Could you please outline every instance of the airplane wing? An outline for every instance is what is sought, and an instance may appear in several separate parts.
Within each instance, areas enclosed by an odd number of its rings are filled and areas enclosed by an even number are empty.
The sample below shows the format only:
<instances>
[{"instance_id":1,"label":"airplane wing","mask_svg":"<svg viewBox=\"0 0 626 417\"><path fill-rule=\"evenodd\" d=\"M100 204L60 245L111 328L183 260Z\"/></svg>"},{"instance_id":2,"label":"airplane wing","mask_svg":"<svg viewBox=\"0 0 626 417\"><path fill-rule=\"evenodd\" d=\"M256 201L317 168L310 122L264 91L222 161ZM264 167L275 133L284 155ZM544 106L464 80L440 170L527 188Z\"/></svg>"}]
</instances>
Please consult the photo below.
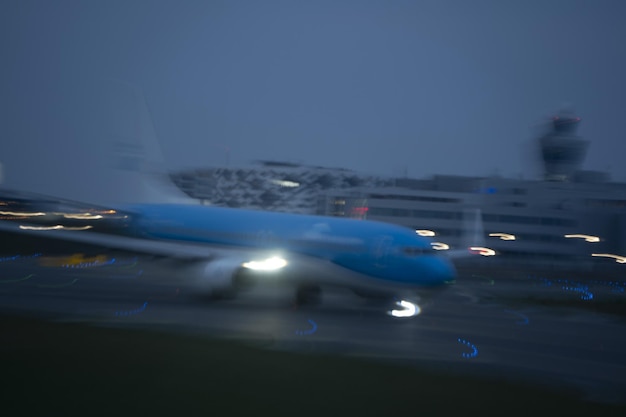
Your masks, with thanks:
<instances>
[{"instance_id":1,"label":"airplane wing","mask_svg":"<svg viewBox=\"0 0 626 417\"><path fill-rule=\"evenodd\" d=\"M0 234L25 236L32 237L36 242L45 239L55 241L88 245L100 248L166 258L172 261L180 261L174 265L172 278L183 278L187 286L197 292L217 296L233 296L241 287L241 272L245 270L256 274L256 279L270 279L272 272L289 265L289 281L296 284L314 277L328 262L298 254L281 252L279 256L274 252L263 249L251 248L223 247L216 245L142 238L80 230L66 230L59 228L44 228L40 225L33 225L8 221L0 221Z\"/></svg>"},{"instance_id":2,"label":"airplane wing","mask_svg":"<svg viewBox=\"0 0 626 417\"><path fill-rule=\"evenodd\" d=\"M202 244L197 244L185 242L171 242L131 237L127 236L94 232L83 230L72 230L42 226L38 224L19 223L7 221L0 221L0 232L5 232L29 236L37 238L53 239L99 246L105 248L116 249L139 253L191 260L216 258L221 256L232 255L233 250Z\"/></svg>"}]
</instances>

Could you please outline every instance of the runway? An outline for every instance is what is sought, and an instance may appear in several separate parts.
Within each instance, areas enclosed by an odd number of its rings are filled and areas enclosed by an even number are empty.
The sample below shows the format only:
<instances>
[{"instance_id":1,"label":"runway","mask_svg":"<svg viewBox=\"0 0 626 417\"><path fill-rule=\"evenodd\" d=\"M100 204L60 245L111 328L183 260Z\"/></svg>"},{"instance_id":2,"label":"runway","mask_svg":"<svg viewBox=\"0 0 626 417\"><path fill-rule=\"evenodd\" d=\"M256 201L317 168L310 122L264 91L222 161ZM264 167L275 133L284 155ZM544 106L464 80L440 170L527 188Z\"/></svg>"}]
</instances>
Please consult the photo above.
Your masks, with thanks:
<instances>
[{"instance_id":1,"label":"runway","mask_svg":"<svg viewBox=\"0 0 626 417\"><path fill-rule=\"evenodd\" d=\"M622 316L597 313L585 308L587 304L626 302L623 283L590 277L585 281L534 276L523 279L503 279L496 274L484 275L462 274L453 286L424 305L421 315L407 320L389 317L380 304L368 302L350 293L336 290L324 293L322 305L295 309L291 289L269 286L256 287L232 300L208 300L190 293L183 280L172 278L172 271L158 262L130 257L100 260L67 266L44 267L38 254L0 258L0 312L37 316L56 321L84 321L99 326L115 326L189 333L236 340L266 349L352 356L393 362L448 372L523 382L560 389L579 388L588 400L626 403L626 322ZM533 302L534 299L572 302L575 307Z\"/></svg>"}]
</instances>

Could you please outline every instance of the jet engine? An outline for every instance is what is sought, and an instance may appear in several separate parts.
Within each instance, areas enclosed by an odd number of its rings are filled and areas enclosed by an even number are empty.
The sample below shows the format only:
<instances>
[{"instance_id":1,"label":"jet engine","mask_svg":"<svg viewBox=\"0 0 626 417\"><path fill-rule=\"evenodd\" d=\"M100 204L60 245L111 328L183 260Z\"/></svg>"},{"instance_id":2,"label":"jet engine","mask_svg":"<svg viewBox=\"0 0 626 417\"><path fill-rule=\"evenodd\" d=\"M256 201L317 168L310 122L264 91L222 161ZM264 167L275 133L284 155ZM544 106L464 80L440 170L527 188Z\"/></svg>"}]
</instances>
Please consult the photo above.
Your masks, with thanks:
<instances>
[{"instance_id":1,"label":"jet engine","mask_svg":"<svg viewBox=\"0 0 626 417\"><path fill-rule=\"evenodd\" d=\"M225 258L207 262L199 262L184 269L183 274L183 279L189 283L193 290L201 294L217 298L231 298L235 296L239 290L250 286L252 283L242 271L241 260L230 258Z\"/></svg>"}]
</instances>

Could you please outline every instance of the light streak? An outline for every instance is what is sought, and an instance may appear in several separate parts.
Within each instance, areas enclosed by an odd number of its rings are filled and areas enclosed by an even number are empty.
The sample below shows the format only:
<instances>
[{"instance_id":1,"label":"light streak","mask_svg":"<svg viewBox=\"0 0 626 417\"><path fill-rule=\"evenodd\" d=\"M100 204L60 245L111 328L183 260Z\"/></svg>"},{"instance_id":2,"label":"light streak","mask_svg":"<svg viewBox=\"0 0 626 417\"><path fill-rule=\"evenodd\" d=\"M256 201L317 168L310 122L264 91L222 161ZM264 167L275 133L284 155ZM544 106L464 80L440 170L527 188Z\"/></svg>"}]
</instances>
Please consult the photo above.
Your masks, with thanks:
<instances>
[{"instance_id":1,"label":"light streak","mask_svg":"<svg viewBox=\"0 0 626 417\"><path fill-rule=\"evenodd\" d=\"M147 307L148 303L148 301L144 302L142 306L138 308L133 310L117 311L115 312L115 316L128 316L132 315L137 314L144 311Z\"/></svg>"},{"instance_id":2,"label":"light streak","mask_svg":"<svg viewBox=\"0 0 626 417\"><path fill-rule=\"evenodd\" d=\"M586 301L592 300L594 297L592 292L588 291L588 286L582 285L578 284L580 285L572 286L566 285L562 287L563 290L568 291L576 292L581 294L579 299Z\"/></svg>"},{"instance_id":3,"label":"light streak","mask_svg":"<svg viewBox=\"0 0 626 417\"><path fill-rule=\"evenodd\" d=\"M418 305L405 300L401 300L396 302L397 306L403 309L396 309L388 311L387 314L394 317L401 318L412 317L420 314L421 310Z\"/></svg>"},{"instance_id":4,"label":"light streak","mask_svg":"<svg viewBox=\"0 0 626 417\"><path fill-rule=\"evenodd\" d=\"M470 247L469 249L472 251L477 251L480 255L485 256L492 256L496 255L496 252L492 249L484 247L480 247L474 246L476 247Z\"/></svg>"},{"instance_id":5,"label":"light streak","mask_svg":"<svg viewBox=\"0 0 626 417\"><path fill-rule=\"evenodd\" d=\"M617 263L626 263L626 257L616 255L612 254L601 254L595 253L590 256L597 257L606 257L610 258L615 259Z\"/></svg>"},{"instance_id":6,"label":"light streak","mask_svg":"<svg viewBox=\"0 0 626 417\"><path fill-rule=\"evenodd\" d=\"M434 250L448 250L450 249L449 245L446 244L441 242L431 242L431 245Z\"/></svg>"},{"instance_id":7,"label":"light streak","mask_svg":"<svg viewBox=\"0 0 626 417\"><path fill-rule=\"evenodd\" d=\"M22 255L15 255L7 257L1 258L0 257L0 262L13 261L19 259L24 259L33 258L41 256L41 253L34 253L36 254L26 256Z\"/></svg>"},{"instance_id":8,"label":"light streak","mask_svg":"<svg viewBox=\"0 0 626 417\"><path fill-rule=\"evenodd\" d=\"M64 218L71 219L84 219L88 220L95 219L102 219L103 217L104 216L98 214L84 213L78 213L74 214L66 213L54 213L57 214L61 214Z\"/></svg>"},{"instance_id":9,"label":"light streak","mask_svg":"<svg viewBox=\"0 0 626 417\"><path fill-rule=\"evenodd\" d=\"M416 233L421 236L430 237L435 236L436 234L434 231L430 230L415 230Z\"/></svg>"},{"instance_id":10,"label":"light streak","mask_svg":"<svg viewBox=\"0 0 626 417\"><path fill-rule=\"evenodd\" d=\"M511 234L503 233L490 233L489 236L492 237L498 237L502 240L508 240L506 241L516 240L516 236Z\"/></svg>"},{"instance_id":11,"label":"light streak","mask_svg":"<svg viewBox=\"0 0 626 417\"><path fill-rule=\"evenodd\" d=\"M75 231L86 230L93 228L93 226L87 225L89 226L74 227L70 227L61 225L49 226L34 226L20 225L19 228L23 230L35 230L39 231L58 230L71 230Z\"/></svg>"},{"instance_id":12,"label":"light streak","mask_svg":"<svg viewBox=\"0 0 626 417\"><path fill-rule=\"evenodd\" d=\"M318 326L313 320L309 319L308 322L312 327L311 329L307 330L296 330L295 334L298 335L308 335L312 334L316 332L318 328Z\"/></svg>"},{"instance_id":13,"label":"light streak","mask_svg":"<svg viewBox=\"0 0 626 417\"><path fill-rule=\"evenodd\" d=\"M0 211L0 215L17 216L24 217L28 217L43 216L47 214L44 212L20 212L4 211Z\"/></svg>"},{"instance_id":14,"label":"light streak","mask_svg":"<svg viewBox=\"0 0 626 417\"><path fill-rule=\"evenodd\" d=\"M597 236L588 235L584 234L568 234L563 236L566 238L580 238L585 240L585 241L594 243L600 241L600 238Z\"/></svg>"}]
</instances>

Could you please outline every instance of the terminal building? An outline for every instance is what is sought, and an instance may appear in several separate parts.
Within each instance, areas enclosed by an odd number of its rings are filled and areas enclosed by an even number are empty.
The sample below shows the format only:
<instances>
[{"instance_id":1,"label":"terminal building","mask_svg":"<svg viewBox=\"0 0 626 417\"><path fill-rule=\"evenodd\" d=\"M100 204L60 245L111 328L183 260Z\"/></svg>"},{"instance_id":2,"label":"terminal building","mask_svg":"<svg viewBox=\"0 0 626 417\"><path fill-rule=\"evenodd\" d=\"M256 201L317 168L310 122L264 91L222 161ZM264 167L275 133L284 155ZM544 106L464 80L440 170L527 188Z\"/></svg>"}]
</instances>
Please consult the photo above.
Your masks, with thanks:
<instances>
[{"instance_id":1,"label":"terminal building","mask_svg":"<svg viewBox=\"0 0 626 417\"><path fill-rule=\"evenodd\" d=\"M583 261L593 254L626 254L626 186L619 184L557 183L538 181L522 181L494 177L482 178L437 176L424 180L398 180L396 187L374 188L360 188L330 192L321 199L320 214L349 217L394 223L415 229L418 233L430 236L445 249L463 249L474 241L466 239L473 233L476 213L481 216L483 237L476 245L492 249L499 255L506 255L507 260L525 260L530 257L559 262ZM623 258L612 257L613 262Z\"/></svg>"},{"instance_id":2,"label":"terminal building","mask_svg":"<svg viewBox=\"0 0 626 417\"><path fill-rule=\"evenodd\" d=\"M472 245L480 247L480 253L486 255L497 254L499 259L506 262L526 262L530 258L553 265L570 264L574 262L592 266L626 261L626 226L626 184L610 182L607 173L580 170L589 143L576 135L579 118L569 114L561 114L554 117L547 132L537 140L543 169L543 178L538 180L525 180L490 177L435 176L428 179L396 179L393 187L364 187L330 191L320 198L319 214L390 222L412 228L418 233L433 237L435 248L445 250L464 249ZM473 225L478 214L482 218L479 242L472 240Z\"/></svg>"}]
</instances>

